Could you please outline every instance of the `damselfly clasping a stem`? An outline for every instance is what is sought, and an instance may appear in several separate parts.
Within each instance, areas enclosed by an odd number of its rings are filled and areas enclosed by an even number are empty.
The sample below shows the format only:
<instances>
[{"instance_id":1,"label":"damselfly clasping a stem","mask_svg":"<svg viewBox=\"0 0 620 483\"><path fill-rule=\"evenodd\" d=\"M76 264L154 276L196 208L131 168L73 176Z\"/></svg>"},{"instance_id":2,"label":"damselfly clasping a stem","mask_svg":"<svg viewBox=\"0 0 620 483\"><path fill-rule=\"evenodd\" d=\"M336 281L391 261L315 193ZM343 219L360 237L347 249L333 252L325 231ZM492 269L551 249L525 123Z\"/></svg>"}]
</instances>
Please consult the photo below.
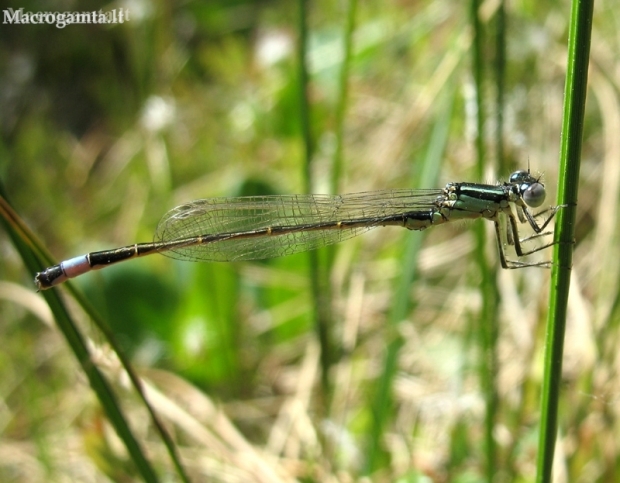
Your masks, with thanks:
<instances>
[{"instance_id":1,"label":"damselfly clasping a stem","mask_svg":"<svg viewBox=\"0 0 620 483\"><path fill-rule=\"evenodd\" d=\"M535 215L529 209L541 206L546 196L544 185L528 171L520 170L511 174L508 182L496 185L450 182L442 189L399 189L336 195L282 195L200 199L178 206L165 214L158 226L152 243L141 243L110 250L94 252L67 260L37 273L34 280L38 290L45 290L82 274L133 258L158 253L177 259L191 261L227 261L254 260L283 256L314 249L339 242L380 226L402 226L411 230L421 230L452 221L482 218L494 221L501 266L507 270L532 266L550 267L550 262L531 263L506 259L504 244L514 245L517 257L521 258L553 245L552 242L528 251L523 249L522 244L534 238L551 234L544 231L560 207L553 207ZM535 233L531 237L519 238L518 224L528 223ZM507 229L504 235L500 225L500 215L507 217ZM551 213L540 226L535 219L545 212Z\"/></svg>"}]
</instances>

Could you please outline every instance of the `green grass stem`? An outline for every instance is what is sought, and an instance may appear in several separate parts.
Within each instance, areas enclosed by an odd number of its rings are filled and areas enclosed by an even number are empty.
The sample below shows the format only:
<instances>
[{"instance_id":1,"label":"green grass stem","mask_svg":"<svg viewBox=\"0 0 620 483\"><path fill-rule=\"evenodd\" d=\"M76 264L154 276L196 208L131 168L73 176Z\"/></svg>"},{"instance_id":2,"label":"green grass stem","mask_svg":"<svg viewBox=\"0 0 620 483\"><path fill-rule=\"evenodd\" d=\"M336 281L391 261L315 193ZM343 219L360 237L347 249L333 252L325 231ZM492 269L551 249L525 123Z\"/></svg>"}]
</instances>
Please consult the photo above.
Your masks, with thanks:
<instances>
[{"instance_id":1,"label":"green grass stem","mask_svg":"<svg viewBox=\"0 0 620 483\"><path fill-rule=\"evenodd\" d=\"M321 379L324 395L329 394L329 368L333 359L333 354L330 332L332 314L331 313L331 299L329 289L329 262L326 250L316 250L309 252L308 256L314 311L314 321L318 339L321 347ZM309 2L305 0L299 0L298 33L297 55L298 71L299 114L301 125L304 158L303 162L303 179L306 193L312 193L312 169L315 145L312 130L312 123L311 108L308 94L309 84L309 76L307 63L308 51L308 30Z\"/></svg>"},{"instance_id":2,"label":"green grass stem","mask_svg":"<svg viewBox=\"0 0 620 483\"><path fill-rule=\"evenodd\" d=\"M562 376L562 364L573 250L581 153L587 86L594 0L574 0L572 6L568 42L568 60L564 99L558 194L558 205L567 205L557 215L555 232L554 263L551 280L551 287L545 347L545 360L541 404L541 416L537 470L537 482L544 483L551 481L553 461L558 425L558 409Z\"/></svg>"},{"instance_id":3,"label":"green grass stem","mask_svg":"<svg viewBox=\"0 0 620 483\"><path fill-rule=\"evenodd\" d=\"M372 407L372 421L369 434L366 464L366 473L370 474L380 468L385 455L381 448L385 427L393 416L392 390L400 353L403 343L398 327L412 310L411 288L418 275L417 260L425 238L424 233L417 233L416 236L408 236L401 257L401 273L394 291L394 297L388 317L388 323L386 327L386 349L382 372L376 387ZM450 131L449 127L455 101L455 88L449 84L437 102L443 107L438 109L440 115L434 125L424 159L417 167L421 173L412 180L412 186L419 189L425 187L437 185Z\"/></svg>"},{"instance_id":4,"label":"green grass stem","mask_svg":"<svg viewBox=\"0 0 620 483\"><path fill-rule=\"evenodd\" d=\"M340 69L338 97L337 97L335 126L336 143L331 176L331 193L338 193L339 189L340 179L342 174L344 161L345 125L349 86L349 79L353 48L353 36L355 29L355 20L358 0L350 0L347 4L346 19L346 23L343 35L343 55L342 64Z\"/></svg>"},{"instance_id":5,"label":"green grass stem","mask_svg":"<svg viewBox=\"0 0 620 483\"><path fill-rule=\"evenodd\" d=\"M480 357L479 362L479 377L485 400L484 438L486 479L491 483L497 470L497 447L494 436L494 432L498 409L497 382L497 355L499 294L496 284L496 268L489 264L486 254L486 225L479 223L474 228L476 244L475 251L479 274L481 281L482 308L478 318L476 329L479 339ZM481 1L471 0L470 9L473 35L472 48L472 67L477 104L475 149L476 155L476 177L483 180L487 159L485 141L485 107L485 66L486 62L484 53L485 37L484 27L479 17ZM502 106L496 106L499 110Z\"/></svg>"},{"instance_id":6,"label":"green grass stem","mask_svg":"<svg viewBox=\"0 0 620 483\"><path fill-rule=\"evenodd\" d=\"M123 442L137 470L146 482L155 482L159 481L153 468L141 448L130 427L114 392L101 372L93 362L92 356L84 338L55 289L42 292L55 318L57 325L89 381L91 387L97 396L112 425ZM41 260L32 249L34 240L27 237L28 232L16 213L12 209L4 197L0 195L0 212L4 226L28 269L32 273L39 271L42 266Z\"/></svg>"},{"instance_id":7,"label":"green grass stem","mask_svg":"<svg viewBox=\"0 0 620 483\"><path fill-rule=\"evenodd\" d=\"M91 385L117 433L125 444L132 460L143 477L145 481L159 481L155 473L132 432L122 409L112 389L103 375L92 361L91 355L77 324L72 318L64 303L58 294L58 288L42 292L64 337L88 378ZM102 333L118 357L149 414L155 428L165 445L181 481L190 482L179 457L175 444L146 397L139 377L133 369L129 360L106 324L100 318L92 306L70 281L65 285L74 298ZM13 242L29 271L34 273L54 263L51 257L19 217L12 209L4 197L0 193L0 212L4 224Z\"/></svg>"}]
</instances>

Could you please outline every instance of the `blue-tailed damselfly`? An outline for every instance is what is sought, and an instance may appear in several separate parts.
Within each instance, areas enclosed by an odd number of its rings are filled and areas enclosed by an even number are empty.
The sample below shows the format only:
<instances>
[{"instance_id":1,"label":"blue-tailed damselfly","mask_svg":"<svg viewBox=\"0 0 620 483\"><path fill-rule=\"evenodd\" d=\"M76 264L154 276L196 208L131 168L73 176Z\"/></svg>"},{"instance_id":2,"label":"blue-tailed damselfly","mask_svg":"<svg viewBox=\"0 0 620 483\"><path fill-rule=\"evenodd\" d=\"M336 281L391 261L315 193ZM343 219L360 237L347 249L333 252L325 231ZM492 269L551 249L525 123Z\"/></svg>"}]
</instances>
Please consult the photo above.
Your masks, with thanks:
<instances>
[{"instance_id":1,"label":"blue-tailed damselfly","mask_svg":"<svg viewBox=\"0 0 620 483\"><path fill-rule=\"evenodd\" d=\"M202 199L178 206L164 215L157 228L154 243L141 243L111 250L94 252L67 260L36 274L35 283L39 290L47 289L84 273L133 258L158 253L187 261L233 261L271 258L314 249L342 241L376 227L394 225L419 230L456 220L483 218L494 221L501 265L505 270L533 266L550 267L550 262L532 263L508 260L504 252L504 240L515 247L516 256L520 258L553 245L549 243L528 251L523 251L522 242L546 234L544 230L559 208L544 210L551 213L540 226L529 209L541 206L545 198L545 186L528 171L518 170L511 175L508 182L496 185L469 183L449 183L442 189L428 189L418 190L400 189L337 195L281 195ZM519 238L518 222L530 224L535 235L524 239ZM507 217L507 232L502 236L500 215Z\"/></svg>"}]
</instances>

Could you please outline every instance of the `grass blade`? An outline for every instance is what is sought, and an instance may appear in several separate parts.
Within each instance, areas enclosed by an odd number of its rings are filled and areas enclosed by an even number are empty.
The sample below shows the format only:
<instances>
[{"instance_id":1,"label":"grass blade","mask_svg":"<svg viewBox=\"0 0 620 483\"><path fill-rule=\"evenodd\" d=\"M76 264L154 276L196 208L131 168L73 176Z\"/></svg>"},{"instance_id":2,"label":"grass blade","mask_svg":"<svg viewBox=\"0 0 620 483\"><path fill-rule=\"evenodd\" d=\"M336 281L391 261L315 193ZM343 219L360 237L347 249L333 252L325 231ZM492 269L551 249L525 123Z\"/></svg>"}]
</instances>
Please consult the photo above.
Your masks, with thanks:
<instances>
[{"instance_id":1,"label":"grass blade","mask_svg":"<svg viewBox=\"0 0 620 483\"><path fill-rule=\"evenodd\" d=\"M333 359L330 333L331 319L331 298L329 294L329 259L325 250L310 251L308 257L314 309L314 320L316 332L321 348L321 378L324 395L328 394L329 380L329 368ZM312 192L312 166L314 151L314 140L312 135L310 103L308 95L309 83L309 77L307 61L308 45L308 20L309 4L307 0L299 0L298 35L297 55L298 69L299 115L301 126L304 158L303 163L303 177L306 193Z\"/></svg>"},{"instance_id":2,"label":"grass blade","mask_svg":"<svg viewBox=\"0 0 620 483\"><path fill-rule=\"evenodd\" d=\"M124 442L134 462L146 481L157 481L155 474L128 426L121 409L111 388L97 367L93 364L87 347L77 326L55 290L49 290L42 293L50 307L59 327L88 377L92 388L96 393L111 422ZM147 399L139 377L133 369L127 357L109 328L100 318L87 299L68 282L66 287L102 333L116 354L148 412L155 428L165 445L178 474L183 482L189 481L176 450L174 442ZM12 209L6 200L0 195L0 213L7 229L25 264L31 273L39 271L43 265L52 265L53 261L20 218ZM34 247L34 251L29 247Z\"/></svg>"},{"instance_id":3,"label":"grass blade","mask_svg":"<svg viewBox=\"0 0 620 483\"><path fill-rule=\"evenodd\" d=\"M485 422L484 439L486 480L492 482L496 469L496 455L497 449L494 436L494 429L498 409L496 379L498 330L497 325L499 302L498 289L496 283L496 269L489 265L486 255L486 234L487 226L478 223L474 228L476 243L475 253L481 280L482 309L478 317L478 325L475 330L479 337L479 344L481 355L479 362L479 377L485 400ZM472 67L477 101L475 149L476 153L477 179L483 179L486 165L485 126L485 84L484 27L480 19L480 0L471 0L470 11L473 32L472 51ZM496 106L499 112L502 106ZM499 131L496 136L502 137Z\"/></svg>"},{"instance_id":4,"label":"grass blade","mask_svg":"<svg viewBox=\"0 0 620 483\"><path fill-rule=\"evenodd\" d=\"M83 337L56 290L47 290L43 294L53 314L59 328L81 366L116 432L124 443L134 464L144 480L148 482L155 482L159 481L154 470L144 454L137 440L134 436L112 389L103 375L92 361L91 353ZM0 213L2 217L3 223L28 269L33 273L40 270L42 265L32 248L32 240L27 240L27 230L18 229L23 225L4 197L0 196Z\"/></svg>"},{"instance_id":5,"label":"grass blade","mask_svg":"<svg viewBox=\"0 0 620 483\"><path fill-rule=\"evenodd\" d=\"M331 176L331 193L339 193L339 184L344 162L343 157L346 107L347 109L349 76L353 47L353 35L355 27L355 19L357 7L357 0L349 0L346 16L347 19L343 38L344 50L339 80L339 88L338 99L336 109L336 145Z\"/></svg>"},{"instance_id":6,"label":"grass blade","mask_svg":"<svg viewBox=\"0 0 620 483\"><path fill-rule=\"evenodd\" d=\"M393 414L392 387L396 373L399 354L404 342L398 332L398 326L407 316L411 310L411 299L410 295L412 283L417 279L417 264L418 254L422 247L424 238L423 233L419 236L408 237L402 257L402 271L396 288L394 292L394 300L389 314L386 337L387 341L386 355L383 365L382 375L378 383L373 403L373 418L369 436L367 453L366 472L369 474L381 467L380 463L382 454L381 445L384 429ZM420 168L422 172L418 179L412 184L417 187L435 186L438 182L441 167L450 132L449 127L455 101L455 92L453 86L448 86L443 97L439 102L443 102L442 114L435 123L425 158Z\"/></svg>"},{"instance_id":7,"label":"grass blade","mask_svg":"<svg viewBox=\"0 0 620 483\"><path fill-rule=\"evenodd\" d=\"M550 307L547 324L544 375L541 404L541 426L539 438L539 449L537 465L537 482L551 482L553 460L558 422L558 408L562 370L562 363L571 270L579 174L587 85L593 9L593 0L575 0L572 4L568 46L568 62L565 89L561 146L561 162L558 193L558 205L568 205L558 213L555 231L555 239L558 243L554 249L554 261L550 298Z\"/></svg>"}]
</instances>

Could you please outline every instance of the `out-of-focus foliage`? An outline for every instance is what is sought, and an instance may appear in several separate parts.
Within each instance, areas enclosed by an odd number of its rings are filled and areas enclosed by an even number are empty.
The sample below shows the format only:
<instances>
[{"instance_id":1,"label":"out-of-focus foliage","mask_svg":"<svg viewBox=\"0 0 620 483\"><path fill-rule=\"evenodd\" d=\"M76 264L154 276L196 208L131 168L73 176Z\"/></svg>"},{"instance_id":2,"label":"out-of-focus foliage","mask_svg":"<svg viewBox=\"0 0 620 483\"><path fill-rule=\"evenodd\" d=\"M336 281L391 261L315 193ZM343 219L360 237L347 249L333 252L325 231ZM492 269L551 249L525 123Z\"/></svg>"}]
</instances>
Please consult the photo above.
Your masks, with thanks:
<instances>
[{"instance_id":1,"label":"out-of-focus foliage","mask_svg":"<svg viewBox=\"0 0 620 483\"><path fill-rule=\"evenodd\" d=\"M153 255L83 276L75 281L108 323L146 381L152 403L169 424L185 465L196 481L356 481L364 471L376 387L393 334L385 327L395 297L405 238L425 236L416 278L405 297L412 308L397 329L403 341L392 395L391 420L381 439L381 467L372 474L373 481L474 481L483 475L482 427L484 404L475 366L479 359L473 331L480 309L479 275L472 261L473 235L465 223L419 234L393 228L378 229L338 247L330 280L338 358L330 373L331 393L321 393L306 255L253 263L191 264ZM184 201L206 197L300 192L304 187L298 101L298 5L291 1L81 2L70 1L21 2L25 12L127 9L131 20L119 25L0 25L0 179L13 206L58 259L150 239L161 215ZM472 95L467 7L455 1L361 1L357 12L344 143L343 191L412 187L431 151L442 152L440 181L494 181L521 167L543 172L550 205L555 194L569 2L508 4L507 70L504 113L508 172L495 173L490 158L487 179L472 179L475 100ZM567 341L558 466L571 482L617 480L619 434L616 409L618 313L618 160L620 48L614 2L599 2L595 18L590 97L586 122L571 314ZM8 239L0 234L0 311L2 347L0 360L0 481L126 481L136 476L52 322ZM499 323L497 470L508 481L531 481L536 458L537 410L548 272L533 269L498 274L501 307ZM335 113L347 2L322 0L310 3L310 87L312 131L316 144L313 191L327 192L335 142ZM115 384L128 416L162 476L173 470L106 342L76 306L75 320L89 337L98 363ZM449 112L449 135L439 148L433 145L434 126ZM488 1L480 15L487 32L493 32L495 9ZM488 35L488 75L492 74L493 46ZM488 121L489 145L495 127ZM488 100L495 94L489 81Z\"/></svg>"}]
</instances>

